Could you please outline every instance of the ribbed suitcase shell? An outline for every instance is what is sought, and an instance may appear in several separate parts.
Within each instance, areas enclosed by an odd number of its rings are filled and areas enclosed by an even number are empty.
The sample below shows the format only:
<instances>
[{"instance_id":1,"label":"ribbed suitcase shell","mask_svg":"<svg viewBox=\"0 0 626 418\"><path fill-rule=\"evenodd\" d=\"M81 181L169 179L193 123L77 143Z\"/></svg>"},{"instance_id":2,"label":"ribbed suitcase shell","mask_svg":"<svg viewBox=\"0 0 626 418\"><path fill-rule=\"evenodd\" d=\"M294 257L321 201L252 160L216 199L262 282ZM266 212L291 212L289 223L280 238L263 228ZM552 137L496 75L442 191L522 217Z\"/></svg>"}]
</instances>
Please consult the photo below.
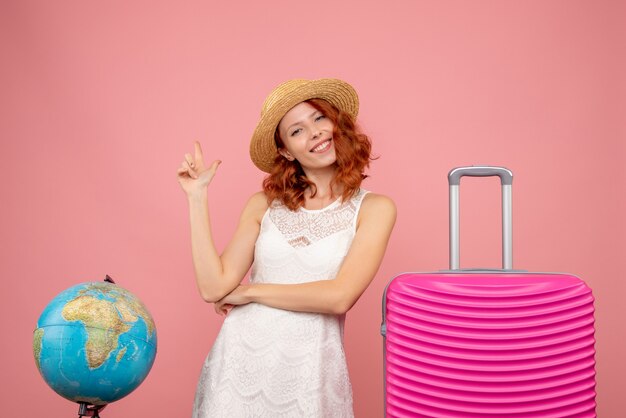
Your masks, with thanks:
<instances>
[{"instance_id":1,"label":"ribbed suitcase shell","mask_svg":"<svg viewBox=\"0 0 626 418\"><path fill-rule=\"evenodd\" d=\"M577 277L567 274L480 271L459 273L455 271L438 273L406 273L394 278L385 290L382 333L385 337L385 404L387 417L473 418L478 417L541 418L546 417L595 417L594 320L593 296L590 289Z\"/></svg>"},{"instance_id":2,"label":"ribbed suitcase shell","mask_svg":"<svg viewBox=\"0 0 626 418\"><path fill-rule=\"evenodd\" d=\"M450 189L450 270L432 273L407 273L397 276L388 284L383 297L383 321L381 332L384 336L385 370L385 412L387 417L476 418L506 417L511 418L595 417L595 393L594 302L591 291L582 280L572 275L551 273L532 273L512 269L512 172L504 167L473 166L455 168L448 173ZM480 177L499 176L502 184L502 200L503 268L499 270L459 270L459 181L465 176Z\"/></svg>"}]
</instances>

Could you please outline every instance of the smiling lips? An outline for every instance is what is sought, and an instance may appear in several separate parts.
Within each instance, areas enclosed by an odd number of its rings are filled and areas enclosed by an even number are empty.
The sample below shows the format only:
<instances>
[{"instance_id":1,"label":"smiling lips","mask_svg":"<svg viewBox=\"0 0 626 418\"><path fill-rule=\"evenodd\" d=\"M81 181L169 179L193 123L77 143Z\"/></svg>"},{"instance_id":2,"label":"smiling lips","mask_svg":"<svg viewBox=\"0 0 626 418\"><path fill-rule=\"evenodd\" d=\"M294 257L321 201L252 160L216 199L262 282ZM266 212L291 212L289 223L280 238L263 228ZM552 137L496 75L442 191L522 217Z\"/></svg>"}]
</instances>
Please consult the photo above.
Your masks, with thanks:
<instances>
[{"instance_id":1,"label":"smiling lips","mask_svg":"<svg viewBox=\"0 0 626 418\"><path fill-rule=\"evenodd\" d=\"M319 153L321 153L327 151L330 147L331 143L331 139L328 139L323 141L310 150L310 152Z\"/></svg>"}]
</instances>

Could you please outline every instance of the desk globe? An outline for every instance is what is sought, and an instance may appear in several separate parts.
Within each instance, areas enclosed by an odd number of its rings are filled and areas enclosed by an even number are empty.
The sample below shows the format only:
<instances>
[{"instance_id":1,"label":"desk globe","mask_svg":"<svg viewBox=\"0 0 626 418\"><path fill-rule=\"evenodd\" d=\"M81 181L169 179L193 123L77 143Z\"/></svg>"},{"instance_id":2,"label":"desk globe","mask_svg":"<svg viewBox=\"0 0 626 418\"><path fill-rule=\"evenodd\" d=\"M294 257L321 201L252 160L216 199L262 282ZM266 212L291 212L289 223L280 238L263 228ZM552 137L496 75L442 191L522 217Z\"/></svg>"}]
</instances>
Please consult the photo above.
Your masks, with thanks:
<instances>
[{"instance_id":1,"label":"desk globe","mask_svg":"<svg viewBox=\"0 0 626 418\"><path fill-rule=\"evenodd\" d=\"M38 320L33 339L33 349L36 364L44 380L56 393L69 400L80 404L79 415L96 416L103 407L127 395L140 385L150 371L156 355L157 337L153 319L143 303L130 292L118 286L107 276L104 282L94 282L82 283L67 289L55 297L46 307Z\"/></svg>"}]
</instances>

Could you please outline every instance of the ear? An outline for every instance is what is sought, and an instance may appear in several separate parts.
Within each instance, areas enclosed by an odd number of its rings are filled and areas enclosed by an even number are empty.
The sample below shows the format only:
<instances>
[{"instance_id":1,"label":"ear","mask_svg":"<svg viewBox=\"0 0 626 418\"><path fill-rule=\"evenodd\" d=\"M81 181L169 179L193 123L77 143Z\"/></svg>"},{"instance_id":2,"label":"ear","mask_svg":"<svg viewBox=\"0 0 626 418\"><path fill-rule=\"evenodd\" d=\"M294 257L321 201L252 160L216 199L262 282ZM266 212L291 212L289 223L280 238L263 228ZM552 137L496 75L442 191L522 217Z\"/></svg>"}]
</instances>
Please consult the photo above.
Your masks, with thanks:
<instances>
[{"instance_id":1,"label":"ear","mask_svg":"<svg viewBox=\"0 0 626 418\"><path fill-rule=\"evenodd\" d=\"M281 148L277 150L280 154L288 160L290 161L294 161L295 159L291 153L287 150L285 148Z\"/></svg>"}]
</instances>

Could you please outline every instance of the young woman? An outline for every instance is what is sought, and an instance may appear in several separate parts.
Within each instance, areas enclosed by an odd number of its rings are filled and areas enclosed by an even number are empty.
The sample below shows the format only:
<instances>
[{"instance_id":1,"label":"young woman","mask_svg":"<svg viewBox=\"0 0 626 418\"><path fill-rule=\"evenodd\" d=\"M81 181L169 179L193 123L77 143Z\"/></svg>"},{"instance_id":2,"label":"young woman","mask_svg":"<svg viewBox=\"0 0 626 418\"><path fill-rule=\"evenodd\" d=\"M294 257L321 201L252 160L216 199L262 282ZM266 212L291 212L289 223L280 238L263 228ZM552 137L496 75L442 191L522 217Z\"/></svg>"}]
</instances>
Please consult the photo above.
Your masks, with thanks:
<instances>
[{"instance_id":1,"label":"young woman","mask_svg":"<svg viewBox=\"0 0 626 418\"><path fill-rule=\"evenodd\" d=\"M216 161L207 167L199 144L195 142L195 155L187 154L178 172L178 179L188 198L190 213L193 258L198 288L203 300L214 303L217 312L226 316L219 334L204 364L197 389L193 413L195 418L236 417L353 417L352 393L343 346L343 326L346 312L352 307L373 279L382 260L396 217L395 205L389 198L363 190L360 186L370 159L371 142L355 125L358 108L358 95L348 83L334 79L292 80L278 86L266 99L259 122L251 139L250 154L255 165L270 175L263 181L263 191L254 194L245 206L234 236L220 256L213 242L208 212L207 187L213 178L220 162ZM251 267L250 284L244 285L240 282Z\"/></svg>"}]
</instances>

